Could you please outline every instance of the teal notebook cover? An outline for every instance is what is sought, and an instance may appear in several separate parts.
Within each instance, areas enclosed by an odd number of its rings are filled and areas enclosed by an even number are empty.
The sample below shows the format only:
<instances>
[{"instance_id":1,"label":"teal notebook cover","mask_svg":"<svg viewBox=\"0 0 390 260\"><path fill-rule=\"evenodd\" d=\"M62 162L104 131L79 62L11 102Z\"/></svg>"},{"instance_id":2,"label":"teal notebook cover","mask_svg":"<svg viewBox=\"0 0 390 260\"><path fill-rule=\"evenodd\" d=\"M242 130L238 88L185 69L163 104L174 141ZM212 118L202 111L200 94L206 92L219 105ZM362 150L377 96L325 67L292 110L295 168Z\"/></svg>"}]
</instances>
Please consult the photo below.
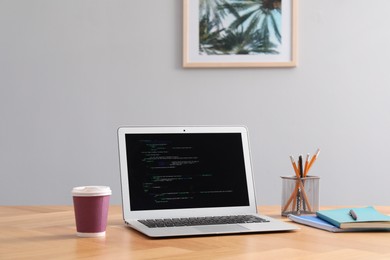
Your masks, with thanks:
<instances>
[{"instance_id":1,"label":"teal notebook cover","mask_svg":"<svg viewBox=\"0 0 390 260\"><path fill-rule=\"evenodd\" d=\"M317 216L322 219L329 222L338 227L343 227L343 224L351 225L351 224L357 227L362 226L363 228L364 223L371 222L390 222L390 216L385 215L379 212L375 208L371 207L357 208L345 208L330 210L321 210L316 212ZM350 214L351 209L355 212L358 217L355 221Z\"/></svg>"}]
</instances>

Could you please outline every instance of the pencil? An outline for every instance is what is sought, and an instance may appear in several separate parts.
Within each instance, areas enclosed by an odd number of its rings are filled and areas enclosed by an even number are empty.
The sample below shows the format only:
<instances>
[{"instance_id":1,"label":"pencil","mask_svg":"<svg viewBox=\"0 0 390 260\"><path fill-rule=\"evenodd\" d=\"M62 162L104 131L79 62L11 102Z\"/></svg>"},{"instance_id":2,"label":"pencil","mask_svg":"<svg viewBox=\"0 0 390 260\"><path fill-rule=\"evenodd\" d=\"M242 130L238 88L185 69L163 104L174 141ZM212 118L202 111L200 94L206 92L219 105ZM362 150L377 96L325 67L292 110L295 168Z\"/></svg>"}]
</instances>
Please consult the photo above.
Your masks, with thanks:
<instances>
[{"instance_id":1,"label":"pencil","mask_svg":"<svg viewBox=\"0 0 390 260\"><path fill-rule=\"evenodd\" d=\"M320 151L320 149L318 148L316 153L317 154L313 155L312 159L311 159L309 164L308 167L307 172L309 171L319 155Z\"/></svg>"},{"instance_id":2,"label":"pencil","mask_svg":"<svg viewBox=\"0 0 390 260\"><path fill-rule=\"evenodd\" d=\"M292 201L293 203L292 210L294 210L295 209L296 201L297 194L299 186L298 180L297 178L296 187L295 186L294 190L287 201L282 210L283 212L287 210L291 203Z\"/></svg>"},{"instance_id":3,"label":"pencil","mask_svg":"<svg viewBox=\"0 0 390 260\"><path fill-rule=\"evenodd\" d=\"M291 195L289 199L284 208L284 212L285 211L293 200L294 203L292 208L294 209L296 204L297 194L299 189L299 185L298 182L297 182L293 193ZM300 175L299 170L297 166L293 156L290 156L291 162L293 166L294 170L297 180L300 179Z\"/></svg>"},{"instance_id":4,"label":"pencil","mask_svg":"<svg viewBox=\"0 0 390 260\"><path fill-rule=\"evenodd\" d=\"M306 177L308 171L309 159L310 155L308 154L307 153L304 169L304 175L303 173L304 177Z\"/></svg>"},{"instance_id":5,"label":"pencil","mask_svg":"<svg viewBox=\"0 0 390 260\"><path fill-rule=\"evenodd\" d=\"M290 158L292 165L294 169L294 171L296 175L297 178L301 177L300 176L298 169L298 168L293 157L294 156L290 156Z\"/></svg>"}]
</instances>

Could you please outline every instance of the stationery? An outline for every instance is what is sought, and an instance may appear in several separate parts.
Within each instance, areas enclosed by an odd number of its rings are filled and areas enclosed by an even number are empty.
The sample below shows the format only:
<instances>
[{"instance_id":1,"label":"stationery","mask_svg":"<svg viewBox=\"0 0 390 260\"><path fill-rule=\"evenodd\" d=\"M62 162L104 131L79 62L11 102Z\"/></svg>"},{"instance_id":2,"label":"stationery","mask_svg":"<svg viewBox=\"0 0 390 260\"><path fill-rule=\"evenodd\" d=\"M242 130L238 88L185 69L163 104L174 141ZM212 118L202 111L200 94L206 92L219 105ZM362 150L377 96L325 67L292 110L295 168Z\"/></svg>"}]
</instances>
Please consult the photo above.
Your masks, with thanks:
<instances>
[{"instance_id":1,"label":"stationery","mask_svg":"<svg viewBox=\"0 0 390 260\"><path fill-rule=\"evenodd\" d=\"M316 160L319 155L320 151L320 149L317 149L316 153L315 154L310 161L308 165L308 167L304 177L306 177L307 174L310 169Z\"/></svg>"},{"instance_id":2,"label":"stationery","mask_svg":"<svg viewBox=\"0 0 390 260\"><path fill-rule=\"evenodd\" d=\"M306 213L311 212L309 213L314 213L316 209L313 208L308 197L307 192L305 188L305 180L308 176L308 172L313 165L317 158L320 152L319 148L310 160L310 154L307 154L305 162L303 162L303 157L300 155L297 162L295 161L293 156L290 156L291 163L293 167L296 178L295 188L294 189L290 196L286 201L282 207L282 214L291 208L299 214L301 214L301 210Z\"/></svg>"},{"instance_id":3,"label":"stationery","mask_svg":"<svg viewBox=\"0 0 390 260\"><path fill-rule=\"evenodd\" d=\"M327 210L321 210L316 212L317 217L330 223L337 227L342 229L347 228L373 229L390 228L390 216L385 215L377 211L374 207L370 206L371 207L355 208L346 208Z\"/></svg>"},{"instance_id":4,"label":"stationery","mask_svg":"<svg viewBox=\"0 0 390 260\"><path fill-rule=\"evenodd\" d=\"M299 216L297 215L289 214L288 217L291 220L297 223L312 227L323 230L336 233L345 232L351 232L372 231L390 231L390 229L378 229L356 228L341 228L337 227L326 221L314 215L303 215Z\"/></svg>"},{"instance_id":5,"label":"stationery","mask_svg":"<svg viewBox=\"0 0 390 260\"><path fill-rule=\"evenodd\" d=\"M345 232L350 231L347 229L341 229L321 219L314 215L303 215L299 216L297 215L289 214L288 217L291 220L297 223L309 226L328 231L333 232Z\"/></svg>"}]
</instances>

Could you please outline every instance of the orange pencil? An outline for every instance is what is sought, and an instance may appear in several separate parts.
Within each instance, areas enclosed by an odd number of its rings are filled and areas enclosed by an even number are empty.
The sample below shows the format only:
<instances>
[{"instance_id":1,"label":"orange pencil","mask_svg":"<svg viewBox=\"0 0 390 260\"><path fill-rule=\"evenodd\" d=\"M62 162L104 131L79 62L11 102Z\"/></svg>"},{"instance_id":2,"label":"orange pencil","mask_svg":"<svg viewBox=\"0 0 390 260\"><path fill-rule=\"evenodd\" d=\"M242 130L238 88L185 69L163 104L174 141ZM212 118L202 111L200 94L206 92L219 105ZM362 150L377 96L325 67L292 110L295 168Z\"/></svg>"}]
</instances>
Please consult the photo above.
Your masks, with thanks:
<instances>
[{"instance_id":1,"label":"orange pencil","mask_svg":"<svg viewBox=\"0 0 390 260\"><path fill-rule=\"evenodd\" d=\"M297 178L300 178L300 176L298 168L293 157L294 156L290 156L290 158L292 165L294 169L294 171L296 175Z\"/></svg>"},{"instance_id":2,"label":"orange pencil","mask_svg":"<svg viewBox=\"0 0 390 260\"><path fill-rule=\"evenodd\" d=\"M294 190L284 207L283 210L284 211L288 208L291 203L292 201L293 203L293 208L295 208L296 201L297 197L297 195L299 188L300 173L293 156L290 156L290 158L297 180Z\"/></svg>"},{"instance_id":3,"label":"orange pencil","mask_svg":"<svg viewBox=\"0 0 390 260\"><path fill-rule=\"evenodd\" d=\"M304 172L303 177L306 177L308 171L309 159L310 155L308 154L307 154L304 168Z\"/></svg>"},{"instance_id":4,"label":"orange pencil","mask_svg":"<svg viewBox=\"0 0 390 260\"><path fill-rule=\"evenodd\" d=\"M315 155L313 155L312 159L311 159L309 164L308 167L306 174L307 174L307 173L311 168L314 163L319 155L320 151L320 149L317 149L317 151Z\"/></svg>"}]
</instances>

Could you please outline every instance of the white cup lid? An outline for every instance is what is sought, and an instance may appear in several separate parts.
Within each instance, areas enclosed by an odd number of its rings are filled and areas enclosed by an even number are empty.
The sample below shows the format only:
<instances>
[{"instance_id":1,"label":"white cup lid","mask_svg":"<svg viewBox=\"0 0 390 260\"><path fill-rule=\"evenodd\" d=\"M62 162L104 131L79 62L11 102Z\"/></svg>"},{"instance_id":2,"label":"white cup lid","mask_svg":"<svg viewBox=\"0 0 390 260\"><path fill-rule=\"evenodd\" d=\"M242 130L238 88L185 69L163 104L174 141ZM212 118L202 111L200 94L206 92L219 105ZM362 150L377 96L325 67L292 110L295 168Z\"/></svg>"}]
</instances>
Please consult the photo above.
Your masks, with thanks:
<instances>
[{"instance_id":1,"label":"white cup lid","mask_svg":"<svg viewBox=\"0 0 390 260\"><path fill-rule=\"evenodd\" d=\"M72 195L75 196L102 196L111 195L112 193L110 187L106 186L82 186L78 187L74 187L72 190Z\"/></svg>"}]
</instances>

